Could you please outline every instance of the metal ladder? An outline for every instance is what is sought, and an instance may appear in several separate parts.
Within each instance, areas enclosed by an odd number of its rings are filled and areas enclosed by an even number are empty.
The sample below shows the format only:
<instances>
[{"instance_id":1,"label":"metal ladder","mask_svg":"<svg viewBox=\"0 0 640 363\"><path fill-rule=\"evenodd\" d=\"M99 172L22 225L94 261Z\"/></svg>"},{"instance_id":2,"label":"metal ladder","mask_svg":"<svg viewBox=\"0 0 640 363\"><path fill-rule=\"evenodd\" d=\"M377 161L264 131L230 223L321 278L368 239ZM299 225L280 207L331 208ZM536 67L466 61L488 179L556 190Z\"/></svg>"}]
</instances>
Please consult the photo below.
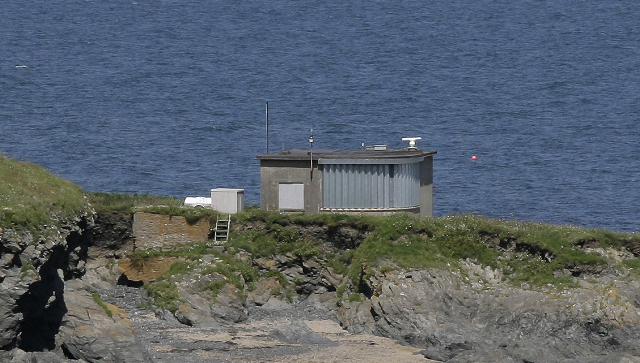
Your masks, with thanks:
<instances>
[{"instance_id":1,"label":"metal ladder","mask_svg":"<svg viewBox=\"0 0 640 363\"><path fill-rule=\"evenodd\" d=\"M216 225L214 233L214 242L218 245L228 241L229 237L230 227L231 215L228 215L228 219L221 219L219 215L217 218Z\"/></svg>"}]
</instances>

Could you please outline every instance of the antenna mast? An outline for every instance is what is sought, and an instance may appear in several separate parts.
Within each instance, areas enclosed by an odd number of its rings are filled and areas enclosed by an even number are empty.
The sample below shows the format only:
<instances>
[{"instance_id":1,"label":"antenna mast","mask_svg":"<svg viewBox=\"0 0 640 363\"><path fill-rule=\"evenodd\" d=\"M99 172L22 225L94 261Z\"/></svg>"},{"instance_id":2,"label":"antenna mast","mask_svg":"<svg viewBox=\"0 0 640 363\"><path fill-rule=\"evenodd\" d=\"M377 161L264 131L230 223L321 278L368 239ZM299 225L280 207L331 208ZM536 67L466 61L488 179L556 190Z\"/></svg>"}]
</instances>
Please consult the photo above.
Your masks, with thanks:
<instances>
[{"instance_id":1,"label":"antenna mast","mask_svg":"<svg viewBox=\"0 0 640 363\"><path fill-rule=\"evenodd\" d=\"M269 151L269 127L268 108L268 101L266 104L265 114L266 118L266 152L268 155Z\"/></svg>"},{"instance_id":2,"label":"antenna mast","mask_svg":"<svg viewBox=\"0 0 640 363\"><path fill-rule=\"evenodd\" d=\"M314 141L313 130L313 123L312 125L309 138L310 148L310 162L311 172L313 172L313 145Z\"/></svg>"}]
</instances>

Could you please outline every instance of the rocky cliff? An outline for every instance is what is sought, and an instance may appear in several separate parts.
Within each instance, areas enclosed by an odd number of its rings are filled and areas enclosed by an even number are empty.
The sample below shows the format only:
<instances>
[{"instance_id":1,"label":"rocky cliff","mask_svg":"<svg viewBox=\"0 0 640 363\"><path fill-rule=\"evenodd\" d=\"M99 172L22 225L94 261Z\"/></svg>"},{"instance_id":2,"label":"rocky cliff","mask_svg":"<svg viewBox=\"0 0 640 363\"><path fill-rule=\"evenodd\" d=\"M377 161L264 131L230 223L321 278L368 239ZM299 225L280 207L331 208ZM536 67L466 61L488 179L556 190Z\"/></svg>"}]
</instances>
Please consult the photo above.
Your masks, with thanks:
<instances>
[{"instance_id":1,"label":"rocky cliff","mask_svg":"<svg viewBox=\"0 0 640 363\"><path fill-rule=\"evenodd\" d=\"M589 256L602 256L608 263L576 265L566 264L554 273L570 283L560 285L519 282L505 275L505 269L485 264L471 257L448 259L427 267L407 267L388 259L371 264L353 253L374 234L372 226L344 219L329 223L278 219L278 215L234 223L236 242L217 247L209 242L179 244L165 251L135 249L131 213L88 213L36 232L19 232L8 227L0 232L0 360L22 362L149 362L181 351L229 352L235 343L201 346L208 338L201 334L188 349L184 346L170 348L150 327L145 334L138 326L143 316L174 329L179 326L221 333L263 314L285 311L293 317L296 307L318 308L352 334L371 334L391 338L417 348L415 359L449 362L640 362L640 282L633 270L618 263L638 259L637 240L627 238L620 249L602 247L597 240L576 241L575 249L588 249ZM499 256L515 260L533 259L543 264L558 258L552 251L483 232L477 237L487 246L507 251ZM286 342L302 335L313 346L329 346L331 342L298 324L268 331L268 339L280 341L277 346L261 342L265 360L276 361L272 353L284 344L300 347L300 341ZM386 237L388 246L403 246L411 243L411 237L424 244L436 232L404 227L407 232ZM134 290L135 301L124 298ZM195 361L217 361L200 357ZM275 241L275 247L265 240Z\"/></svg>"},{"instance_id":2,"label":"rocky cliff","mask_svg":"<svg viewBox=\"0 0 640 363\"><path fill-rule=\"evenodd\" d=\"M128 234L122 235L101 216L101 223L96 227L93 211L88 209L84 214L72 219L59 219L52 225L33 231L9 228L0 231L0 287L0 357L2 361L54 362L68 358L88 361L137 362L145 361L145 354L135 343L135 338L126 312L113 305L105 304L95 295L96 287L103 283L96 274L106 266L93 266L88 269L89 255L117 254L126 243ZM110 236L107 241L100 236L105 233Z\"/></svg>"}]
</instances>

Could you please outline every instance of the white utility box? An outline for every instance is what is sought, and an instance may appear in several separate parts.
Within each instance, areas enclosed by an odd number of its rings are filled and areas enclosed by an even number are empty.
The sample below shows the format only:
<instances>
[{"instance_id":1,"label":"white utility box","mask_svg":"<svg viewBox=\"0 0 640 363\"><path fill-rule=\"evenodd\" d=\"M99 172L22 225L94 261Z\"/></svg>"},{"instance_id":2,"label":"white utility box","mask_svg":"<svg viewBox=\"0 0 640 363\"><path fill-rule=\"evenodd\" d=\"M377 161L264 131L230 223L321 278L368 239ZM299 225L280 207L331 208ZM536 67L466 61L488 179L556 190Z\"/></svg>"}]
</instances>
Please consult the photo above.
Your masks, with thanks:
<instances>
[{"instance_id":1,"label":"white utility box","mask_svg":"<svg viewBox=\"0 0 640 363\"><path fill-rule=\"evenodd\" d=\"M207 208L211 208L211 198L205 197L186 197L184 203L185 206L202 207Z\"/></svg>"},{"instance_id":2,"label":"white utility box","mask_svg":"<svg viewBox=\"0 0 640 363\"><path fill-rule=\"evenodd\" d=\"M230 214L235 214L244 211L244 189L220 188L215 189L211 189L211 205L213 209L221 213Z\"/></svg>"}]
</instances>

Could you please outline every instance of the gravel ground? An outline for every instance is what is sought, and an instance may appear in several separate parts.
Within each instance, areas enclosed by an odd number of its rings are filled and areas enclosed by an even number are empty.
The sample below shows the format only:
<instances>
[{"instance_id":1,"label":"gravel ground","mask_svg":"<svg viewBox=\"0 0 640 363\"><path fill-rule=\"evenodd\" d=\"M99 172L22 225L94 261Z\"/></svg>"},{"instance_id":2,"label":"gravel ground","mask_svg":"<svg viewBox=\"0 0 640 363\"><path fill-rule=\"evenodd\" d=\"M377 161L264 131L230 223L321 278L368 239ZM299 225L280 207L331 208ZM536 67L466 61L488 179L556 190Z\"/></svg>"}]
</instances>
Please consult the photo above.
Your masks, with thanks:
<instances>
[{"instance_id":1,"label":"gravel ground","mask_svg":"<svg viewBox=\"0 0 640 363\"><path fill-rule=\"evenodd\" d=\"M206 327L189 327L179 323L171 314L158 310L152 311L142 307L146 299L142 289L117 286L112 290L101 293L105 300L128 311L139 341L147 349L150 362L184 363L263 362L366 362L426 363L433 362L416 353L419 349L400 345L391 339L365 334L351 334L341 328L330 311L303 302L280 309L250 308L248 320L240 323L216 324Z\"/></svg>"}]
</instances>

